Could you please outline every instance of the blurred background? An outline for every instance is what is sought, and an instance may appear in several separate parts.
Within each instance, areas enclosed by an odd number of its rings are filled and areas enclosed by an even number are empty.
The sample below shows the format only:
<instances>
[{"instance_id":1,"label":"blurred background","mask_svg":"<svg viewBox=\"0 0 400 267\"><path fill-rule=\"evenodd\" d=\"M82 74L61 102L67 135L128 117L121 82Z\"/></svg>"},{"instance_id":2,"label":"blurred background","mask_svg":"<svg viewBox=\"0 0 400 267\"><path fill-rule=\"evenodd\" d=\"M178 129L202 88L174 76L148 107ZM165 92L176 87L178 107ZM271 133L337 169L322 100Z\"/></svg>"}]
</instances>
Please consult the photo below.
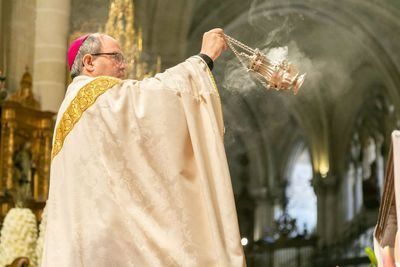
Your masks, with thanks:
<instances>
[{"instance_id":1,"label":"blurred background","mask_svg":"<svg viewBox=\"0 0 400 267\"><path fill-rule=\"evenodd\" d=\"M56 113L70 81L66 65L66 51L70 41L84 33L103 31L119 39L130 62L129 78L143 79L174 65L199 52L203 33L219 26L229 35L252 47L267 52L272 48L283 47L288 49L288 59L308 75L298 94L265 89L258 81L251 78L231 51L227 50L215 63L213 71L222 100L225 126L225 146L233 184L242 240L249 266L369 266L369 260L363 249L372 246L372 239L384 186L385 171L389 153L391 131L400 128L400 1L394 0L177 0L0 0L0 96L1 100L0 211L1 221L13 207L29 207L38 222L47 196L52 132Z\"/></svg>"}]
</instances>

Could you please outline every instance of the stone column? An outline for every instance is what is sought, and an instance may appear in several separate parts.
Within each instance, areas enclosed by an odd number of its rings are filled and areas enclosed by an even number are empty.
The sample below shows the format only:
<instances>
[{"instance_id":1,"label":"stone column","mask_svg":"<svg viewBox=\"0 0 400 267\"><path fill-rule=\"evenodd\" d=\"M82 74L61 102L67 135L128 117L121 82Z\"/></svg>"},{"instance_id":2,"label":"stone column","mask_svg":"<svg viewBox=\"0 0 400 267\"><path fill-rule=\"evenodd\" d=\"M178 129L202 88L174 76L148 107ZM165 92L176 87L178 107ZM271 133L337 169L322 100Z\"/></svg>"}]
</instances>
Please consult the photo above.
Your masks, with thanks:
<instances>
[{"instance_id":1,"label":"stone column","mask_svg":"<svg viewBox=\"0 0 400 267\"><path fill-rule=\"evenodd\" d=\"M356 165L355 179L356 177L355 184L355 203L354 213L355 215L359 213L361 211L363 204L363 194L362 189L363 177L362 168L359 163Z\"/></svg>"},{"instance_id":2,"label":"stone column","mask_svg":"<svg viewBox=\"0 0 400 267\"><path fill-rule=\"evenodd\" d=\"M267 227L271 227L273 226L274 214L274 201L265 197L259 197L255 199L256 203L255 213L254 226L254 234L253 239L256 241L262 238L264 233L264 228Z\"/></svg>"},{"instance_id":3,"label":"stone column","mask_svg":"<svg viewBox=\"0 0 400 267\"><path fill-rule=\"evenodd\" d=\"M20 83L22 76L28 66L30 73L32 70L33 62L34 32L33 34L35 17L35 1L16 0L12 1L2 1L2 19L4 24L2 30L3 45L4 45L2 53L6 53L5 61L2 55L3 65L6 60L6 74L7 78L6 83L7 88L12 91L19 89Z\"/></svg>"},{"instance_id":4,"label":"stone column","mask_svg":"<svg viewBox=\"0 0 400 267\"><path fill-rule=\"evenodd\" d=\"M338 211L337 199L338 189L336 177L330 174L324 178L319 175L315 175L313 183L314 189L317 196L317 212L318 210L317 219L317 234L319 238L319 245L328 245L332 243L336 238L335 234L337 234L336 230L337 226L337 216L342 216L342 214L338 214L339 210Z\"/></svg>"},{"instance_id":5,"label":"stone column","mask_svg":"<svg viewBox=\"0 0 400 267\"><path fill-rule=\"evenodd\" d=\"M346 185L345 191L347 196L344 202L345 205L347 205L346 210L346 220L349 221L354 217L355 213L355 200L354 202L355 197L354 190L355 192L356 180L356 171L353 163L350 164L350 169L348 170L347 175L345 179Z\"/></svg>"},{"instance_id":6,"label":"stone column","mask_svg":"<svg viewBox=\"0 0 400 267\"><path fill-rule=\"evenodd\" d=\"M384 184L385 167L384 162L384 155L382 155L382 148L384 140L382 136L380 135L376 138L375 143L376 141L376 152L375 150L376 156L377 169L376 167L377 174L375 175L377 175L379 190L380 197L382 197Z\"/></svg>"},{"instance_id":7,"label":"stone column","mask_svg":"<svg viewBox=\"0 0 400 267\"><path fill-rule=\"evenodd\" d=\"M326 244L330 245L331 244L338 238L339 226L337 222L338 217L343 215L339 214L337 198L337 186L330 184L329 183L326 187L325 206L325 221L326 225L325 234L325 240Z\"/></svg>"},{"instance_id":8,"label":"stone column","mask_svg":"<svg viewBox=\"0 0 400 267\"><path fill-rule=\"evenodd\" d=\"M317 176L313 178L313 186L315 193L317 197L317 235L319 239L318 241L320 245L324 244L325 240L326 221L325 214L326 200L325 198L326 194L325 189L321 181L321 177L317 175L314 176Z\"/></svg>"},{"instance_id":9,"label":"stone column","mask_svg":"<svg viewBox=\"0 0 400 267\"><path fill-rule=\"evenodd\" d=\"M69 29L70 7L70 0L37 0L35 32L34 65L33 84L33 90L37 98L41 104L42 110L57 112L65 94L66 82L66 58L67 44Z\"/></svg>"}]
</instances>

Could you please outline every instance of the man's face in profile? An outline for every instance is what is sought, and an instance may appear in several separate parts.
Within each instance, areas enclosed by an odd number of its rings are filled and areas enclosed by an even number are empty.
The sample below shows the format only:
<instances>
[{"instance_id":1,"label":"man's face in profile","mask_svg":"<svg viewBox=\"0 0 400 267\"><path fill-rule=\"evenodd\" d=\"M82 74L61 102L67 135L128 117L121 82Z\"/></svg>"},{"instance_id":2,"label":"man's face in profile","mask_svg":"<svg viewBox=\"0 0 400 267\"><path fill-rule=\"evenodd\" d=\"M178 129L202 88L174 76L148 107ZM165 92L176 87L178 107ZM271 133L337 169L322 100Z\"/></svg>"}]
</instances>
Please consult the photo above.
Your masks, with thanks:
<instances>
[{"instance_id":1,"label":"man's face in profile","mask_svg":"<svg viewBox=\"0 0 400 267\"><path fill-rule=\"evenodd\" d=\"M95 68L94 73L93 71L94 76L110 76L118 78L125 78L125 73L126 65L123 54L119 45L117 41L113 38L107 35L100 35L101 49L99 53L93 55L93 64Z\"/></svg>"}]
</instances>

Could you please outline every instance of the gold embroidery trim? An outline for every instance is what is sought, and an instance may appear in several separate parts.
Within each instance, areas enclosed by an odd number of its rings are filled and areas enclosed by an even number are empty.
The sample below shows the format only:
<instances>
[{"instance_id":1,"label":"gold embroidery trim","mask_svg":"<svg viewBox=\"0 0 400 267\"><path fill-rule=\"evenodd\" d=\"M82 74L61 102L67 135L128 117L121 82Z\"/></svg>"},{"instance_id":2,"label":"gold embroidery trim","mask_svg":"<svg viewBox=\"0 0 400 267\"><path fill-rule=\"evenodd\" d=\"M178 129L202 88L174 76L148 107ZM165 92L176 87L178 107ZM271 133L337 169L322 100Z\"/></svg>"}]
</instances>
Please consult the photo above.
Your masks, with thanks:
<instances>
[{"instance_id":1,"label":"gold embroidery trim","mask_svg":"<svg viewBox=\"0 0 400 267\"><path fill-rule=\"evenodd\" d=\"M213 88L215 92L218 96L219 97L220 97L218 88L215 81L214 76L208 66L206 62L199 56L194 56L200 59L206 66L206 69L209 77L213 86Z\"/></svg>"},{"instance_id":2,"label":"gold embroidery trim","mask_svg":"<svg viewBox=\"0 0 400 267\"><path fill-rule=\"evenodd\" d=\"M207 69L208 74L210 78L214 89L217 95L220 96L219 93L219 91L215 81L214 76L209 68L207 66L206 70Z\"/></svg>"},{"instance_id":3,"label":"gold embroidery trim","mask_svg":"<svg viewBox=\"0 0 400 267\"><path fill-rule=\"evenodd\" d=\"M70 133L74 126L80 119L83 113L95 102L98 97L117 84L121 82L121 80L113 77L100 76L81 88L64 113L56 129L55 137L53 145L51 158L53 159L61 150L65 139L69 133Z\"/></svg>"}]
</instances>

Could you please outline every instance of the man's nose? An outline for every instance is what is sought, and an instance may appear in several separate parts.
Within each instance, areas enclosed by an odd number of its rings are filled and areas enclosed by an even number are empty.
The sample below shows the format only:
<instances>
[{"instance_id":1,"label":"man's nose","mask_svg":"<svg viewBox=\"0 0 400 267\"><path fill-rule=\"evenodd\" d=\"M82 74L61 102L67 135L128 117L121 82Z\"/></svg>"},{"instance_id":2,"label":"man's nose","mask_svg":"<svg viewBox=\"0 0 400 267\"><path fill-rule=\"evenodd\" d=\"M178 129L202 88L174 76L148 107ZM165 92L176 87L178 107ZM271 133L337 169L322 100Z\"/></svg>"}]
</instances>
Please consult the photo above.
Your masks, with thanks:
<instances>
[{"instance_id":1,"label":"man's nose","mask_svg":"<svg viewBox=\"0 0 400 267\"><path fill-rule=\"evenodd\" d=\"M126 62L123 62L120 66L120 68L125 70L127 67L128 66Z\"/></svg>"}]
</instances>

